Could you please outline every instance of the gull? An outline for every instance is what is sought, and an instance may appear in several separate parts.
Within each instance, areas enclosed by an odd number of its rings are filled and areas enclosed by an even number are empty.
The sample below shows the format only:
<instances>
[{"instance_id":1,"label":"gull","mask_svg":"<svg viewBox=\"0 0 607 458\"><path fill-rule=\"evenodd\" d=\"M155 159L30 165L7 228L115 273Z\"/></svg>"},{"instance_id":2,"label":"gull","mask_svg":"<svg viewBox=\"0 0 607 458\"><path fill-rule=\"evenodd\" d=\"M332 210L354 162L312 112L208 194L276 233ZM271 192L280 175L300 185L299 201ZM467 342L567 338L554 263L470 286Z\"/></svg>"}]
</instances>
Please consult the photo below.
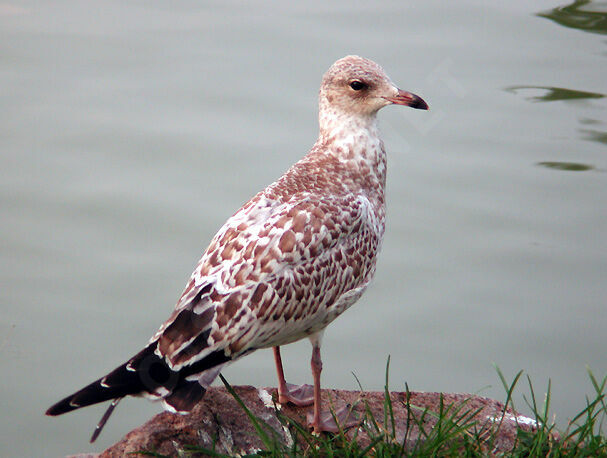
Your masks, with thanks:
<instances>
[{"instance_id":1,"label":"gull","mask_svg":"<svg viewBox=\"0 0 607 458\"><path fill-rule=\"evenodd\" d=\"M328 432L356 424L343 409L335 414L321 410L321 340L326 327L360 298L373 278L385 230L386 155L377 124L377 113L383 107L395 104L425 110L429 107L418 95L397 88L379 65L368 59L351 55L336 61L323 76L319 94L319 136L310 151L281 177L248 201L221 227L200 259L172 313L141 351L111 372L50 407L45 414L54 416L108 400L112 402L94 432L91 442L95 440L119 401L127 395L159 400L172 412L187 413L201 400L206 390L225 366L258 349L273 348L278 380L278 403L290 402L299 406L314 405L307 421L315 433ZM293 386L285 381L279 347L308 337L312 345L311 366L314 385Z\"/></svg>"}]
</instances>

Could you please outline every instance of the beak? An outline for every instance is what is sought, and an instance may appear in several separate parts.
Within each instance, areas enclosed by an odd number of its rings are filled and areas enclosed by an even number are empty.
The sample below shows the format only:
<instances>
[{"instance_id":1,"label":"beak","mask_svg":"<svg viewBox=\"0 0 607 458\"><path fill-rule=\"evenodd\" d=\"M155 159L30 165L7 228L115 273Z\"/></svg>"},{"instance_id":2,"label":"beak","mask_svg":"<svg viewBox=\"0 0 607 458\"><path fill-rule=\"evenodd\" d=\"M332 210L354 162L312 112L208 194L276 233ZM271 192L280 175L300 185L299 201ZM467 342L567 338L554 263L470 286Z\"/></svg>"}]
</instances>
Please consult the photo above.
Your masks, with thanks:
<instances>
[{"instance_id":1,"label":"beak","mask_svg":"<svg viewBox=\"0 0 607 458\"><path fill-rule=\"evenodd\" d=\"M393 97L382 97L386 100L394 104L401 105L405 105L413 108L418 109L428 110L428 106L426 102L420 97L415 94L405 91L399 89L397 94Z\"/></svg>"}]
</instances>

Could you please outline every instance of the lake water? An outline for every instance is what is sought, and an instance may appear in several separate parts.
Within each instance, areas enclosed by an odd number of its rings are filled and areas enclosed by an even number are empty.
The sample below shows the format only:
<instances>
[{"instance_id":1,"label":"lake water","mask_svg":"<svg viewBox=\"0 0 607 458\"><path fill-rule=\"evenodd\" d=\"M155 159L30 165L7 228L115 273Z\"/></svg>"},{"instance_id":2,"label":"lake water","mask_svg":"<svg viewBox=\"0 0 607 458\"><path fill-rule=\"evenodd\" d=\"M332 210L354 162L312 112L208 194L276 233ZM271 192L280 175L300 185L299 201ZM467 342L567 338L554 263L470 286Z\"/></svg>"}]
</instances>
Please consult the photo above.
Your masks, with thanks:
<instances>
[{"instance_id":1,"label":"lake water","mask_svg":"<svg viewBox=\"0 0 607 458\"><path fill-rule=\"evenodd\" d=\"M593 392L585 367L601 378L607 373L607 115L607 3L439 1L331 2L170 2L9 1L0 4L0 206L0 368L0 456L55 456L104 449L160 410L160 406L133 398L121 403L96 445L87 441L105 406L91 407L56 419L43 416L47 406L105 373L139 350L170 312L198 258L217 229L244 201L278 177L307 151L317 136L316 97L321 76L336 58L355 53L377 60L400 87L418 93L431 105L429 113L395 107L382 110L380 120L389 157L387 232L375 282L360 302L327 329L323 346L323 386L356 389L355 373L365 389L382 389L387 356L391 355L391 387L423 391L470 392L505 400L493 362L511 379L521 368L531 377L540 400L551 378L553 412L559 426L584 407L584 396ZM232 384L276 385L271 352L264 349L234 364L224 373ZM289 381L309 381L310 345L305 341L283 349Z\"/></svg>"}]
</instances>

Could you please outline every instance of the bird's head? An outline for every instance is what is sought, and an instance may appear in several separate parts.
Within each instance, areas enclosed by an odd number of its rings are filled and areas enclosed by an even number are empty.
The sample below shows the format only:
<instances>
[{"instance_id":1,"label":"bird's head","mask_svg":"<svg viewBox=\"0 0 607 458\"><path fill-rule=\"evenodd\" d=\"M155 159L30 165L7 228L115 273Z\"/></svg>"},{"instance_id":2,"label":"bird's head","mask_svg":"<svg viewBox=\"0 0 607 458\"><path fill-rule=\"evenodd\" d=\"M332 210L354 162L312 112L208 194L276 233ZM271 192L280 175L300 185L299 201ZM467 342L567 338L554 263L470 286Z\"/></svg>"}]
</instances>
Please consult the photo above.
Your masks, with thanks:
<instances>
[{"instance_id":1,"label":"bird's head","mask_svg":"<svg viewBox=\"0 0 607 458\"><path fill-rule=\"evenodd\" d=\"M427 110L428 106L425 101L415 94L402 90L395 86L380 66L371 60L352 55L337 60L329 69L323 77L319 95L321 112L331 115L345 114L351 116L374 117L378 110L388 105L394 104L408 106L413 108Z\"/></svg>"}]
</instances>

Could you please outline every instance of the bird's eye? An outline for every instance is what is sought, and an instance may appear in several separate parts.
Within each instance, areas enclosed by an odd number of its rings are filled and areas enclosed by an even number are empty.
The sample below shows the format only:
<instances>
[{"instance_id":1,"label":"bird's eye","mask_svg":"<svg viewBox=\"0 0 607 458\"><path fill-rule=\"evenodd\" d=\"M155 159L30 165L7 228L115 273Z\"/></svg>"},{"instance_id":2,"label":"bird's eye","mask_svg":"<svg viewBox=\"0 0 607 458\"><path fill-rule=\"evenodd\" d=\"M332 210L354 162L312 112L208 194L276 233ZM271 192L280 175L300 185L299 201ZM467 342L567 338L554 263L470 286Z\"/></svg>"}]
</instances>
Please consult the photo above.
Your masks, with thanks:
<instances>
[{"instance_id":1,"label":"bird's eye","mask_svg":"<svg viewBox=\"0 0 607 458\"><path fill-rule=\"evenodd\" d=\"M368 87L367 84L361 81L357 80L354 80L350 82L350 86L353 90L358 91L364 89Z\"/></svg>"}]
</instances>

